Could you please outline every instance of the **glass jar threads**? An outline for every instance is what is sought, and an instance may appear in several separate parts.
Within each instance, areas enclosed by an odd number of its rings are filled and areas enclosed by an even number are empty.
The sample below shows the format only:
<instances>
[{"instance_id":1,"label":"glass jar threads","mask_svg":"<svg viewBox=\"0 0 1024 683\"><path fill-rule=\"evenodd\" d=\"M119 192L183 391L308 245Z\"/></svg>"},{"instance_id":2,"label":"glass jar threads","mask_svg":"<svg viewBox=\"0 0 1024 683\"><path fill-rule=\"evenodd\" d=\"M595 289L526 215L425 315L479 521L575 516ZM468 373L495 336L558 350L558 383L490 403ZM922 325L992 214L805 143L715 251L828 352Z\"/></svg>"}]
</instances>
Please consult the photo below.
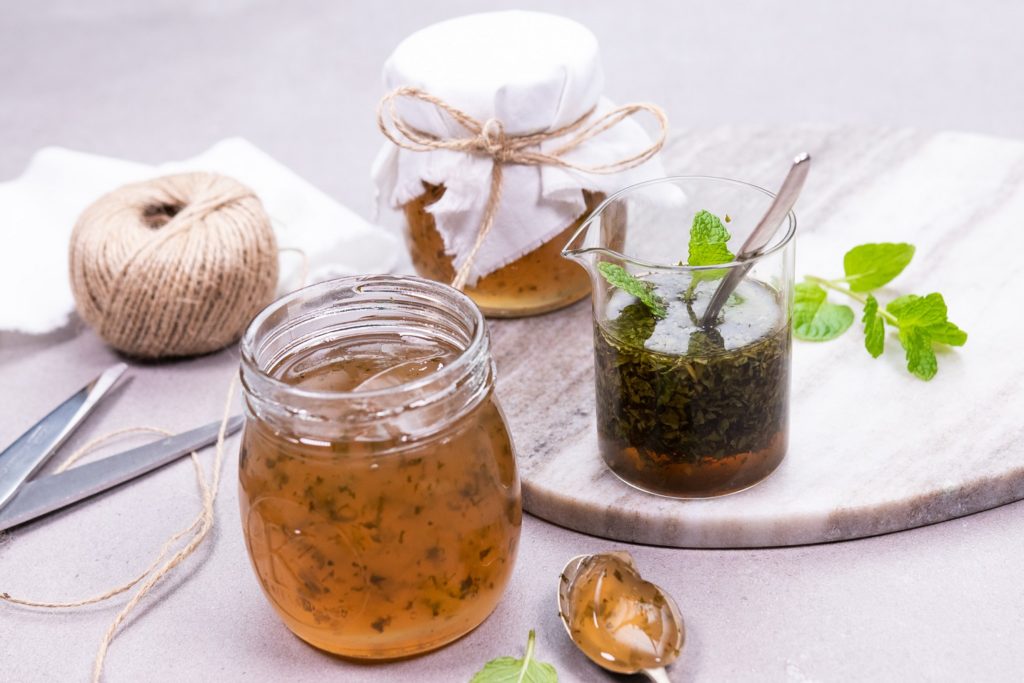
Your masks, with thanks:
<instances>
[{"instance_id":1,"label":"glass jar threads","mask_svg":"<svg viewBox=\"0 0 1024 683\"><path fill-rule=\"evenodd\" d=\"M371 276L334 280L302 289L275 302L256 317L243 338L241 367L247 418L239 462L240 501L243 530L252 565L266 596L290 630L312 645L339 655L369 659L407 656L439 647L477 627L497 605L513 568L521 524L521 497L513 446L493 391L494 369L483 318L471 301L450 287L413 277Z\"/></svg>"}]
</instances>

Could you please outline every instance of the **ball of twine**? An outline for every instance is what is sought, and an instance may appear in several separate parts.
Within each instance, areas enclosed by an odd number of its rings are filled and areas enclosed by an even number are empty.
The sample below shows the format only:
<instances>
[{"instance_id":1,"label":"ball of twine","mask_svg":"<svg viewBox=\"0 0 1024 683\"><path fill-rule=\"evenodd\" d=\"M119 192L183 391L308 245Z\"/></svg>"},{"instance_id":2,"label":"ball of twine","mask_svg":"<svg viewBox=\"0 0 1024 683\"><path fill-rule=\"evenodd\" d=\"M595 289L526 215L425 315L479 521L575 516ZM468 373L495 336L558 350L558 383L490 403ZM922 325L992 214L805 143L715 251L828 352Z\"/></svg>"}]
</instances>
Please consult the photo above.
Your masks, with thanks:
<instances>
[{"instance_id":1,"label":"ball of twine","mask_svg":"<svg viewBox=\"0 0 1024 683\"><path fill-rule=\"evenodd\" d=\"M254 191L229 177L208 173L184 173L126 185L101 197L82 213L73 231L70 247L70 271L72 288L78 312L112 347L136 357L157 358L195 355L215 351L237 340L252 317L273 299L278 273L278 250L268 217Z\"/></svg>"}]
</instances>

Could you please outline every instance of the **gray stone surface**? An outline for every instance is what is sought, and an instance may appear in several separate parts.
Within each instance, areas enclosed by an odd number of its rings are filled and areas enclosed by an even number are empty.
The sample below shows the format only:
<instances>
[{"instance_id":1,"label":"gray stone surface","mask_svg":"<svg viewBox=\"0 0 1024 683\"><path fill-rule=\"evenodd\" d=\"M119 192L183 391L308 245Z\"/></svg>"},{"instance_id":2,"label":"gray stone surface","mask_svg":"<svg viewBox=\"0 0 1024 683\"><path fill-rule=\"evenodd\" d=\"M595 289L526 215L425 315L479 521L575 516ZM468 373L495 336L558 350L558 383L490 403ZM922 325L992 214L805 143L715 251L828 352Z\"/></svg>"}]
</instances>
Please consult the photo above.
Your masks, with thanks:
<instances>
[{"instance_id":1,"label":"gray stone surface","mask_svg":"<svg viewBox=\"0 0 1024 683\"><path fill-rule=\"evenodd\" d=\"M231 134L248 138L356 211L370 210L368 165L378 143L372 116L380 63L401 36L429 21L477 9L484 3L356 3L121 2L5 3L0 19L0 177L13 177L40 145L55 144L151 162L188 156ZM727 123L791 124L804 121L956 128L1024 138L1024 93L1016 67L1024 61L1023 7L1004 2L823 3L805 1L765 3L521 3L555 9L589 23L602 41L612 97L661 101L677 125L706 127ZM937 525L846 543L764 550L685 550L631 546L642 571L674 594L688 619L689 641L675 681L1016 680L1023 665L1024 596L1019 579L1024 506L1019 503ZM540 656L556 665L565 681L607 680L573 649L556 619L554 581L563 563L572 555L623 546L526 518L519 561L509 592L493 616L466 639L427 657L381 666L358 666L320 654L290 636L258 592L238 531L232 464L228 461L213 540L136 613L110 649L108 681L460 681L493 655L517 653L529 628L538 628ZM9 536L0 546L0 590L38 599L73 599L92 594L144 567L167 534L186 525L198 504L190 468L184 461L119 493ZM87 330L74 327L38 340L0 334L0 443L6 443L115 357ZM238 356L232 350L176 364L137 365L131 382L98 412L74 442L126 425L151 424L175 431L208 421L218 413ZM0 679L18 681L86 680L96 645L121 603L56 614L0 606Z\"/></svg>"}]
</instances>

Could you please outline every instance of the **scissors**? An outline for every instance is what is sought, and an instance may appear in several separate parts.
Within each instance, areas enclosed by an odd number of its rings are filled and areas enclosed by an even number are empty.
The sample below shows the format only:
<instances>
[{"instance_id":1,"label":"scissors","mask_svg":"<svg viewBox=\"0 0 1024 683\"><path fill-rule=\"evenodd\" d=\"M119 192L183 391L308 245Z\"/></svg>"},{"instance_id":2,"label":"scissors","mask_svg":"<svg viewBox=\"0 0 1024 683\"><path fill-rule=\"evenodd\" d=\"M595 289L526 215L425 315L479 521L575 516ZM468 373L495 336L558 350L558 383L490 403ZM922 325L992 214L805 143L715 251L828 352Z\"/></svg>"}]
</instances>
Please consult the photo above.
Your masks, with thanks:
<instances>
[{"instance_id":1,"label":"scissors","mask_svg":"<svg viewBox=\"0 0 1024 683\"><path fill-rule=\"evenodd\" d=\"M123 374L127 366L121 362L109 368L57 407L0 453L0 532L78 502L138 477L216 441L220 428L220 421L169 437L53 475L30 479L82 423ZM227 422L225 434L232 434L242 426L242 416L234 416Z\"/></svg>"}]
</instances>

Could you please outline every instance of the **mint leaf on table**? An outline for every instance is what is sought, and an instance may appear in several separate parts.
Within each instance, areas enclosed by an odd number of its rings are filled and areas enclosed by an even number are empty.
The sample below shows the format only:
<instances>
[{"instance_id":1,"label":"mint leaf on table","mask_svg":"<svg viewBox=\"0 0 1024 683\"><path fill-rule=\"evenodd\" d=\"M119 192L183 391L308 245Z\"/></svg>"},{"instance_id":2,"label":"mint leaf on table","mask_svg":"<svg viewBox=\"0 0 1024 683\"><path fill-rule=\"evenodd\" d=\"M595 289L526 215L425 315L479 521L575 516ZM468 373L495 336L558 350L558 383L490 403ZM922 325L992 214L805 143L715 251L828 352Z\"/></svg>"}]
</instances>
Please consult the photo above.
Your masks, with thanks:
<instances>
[{"instance_id":1,"label":"mint leaf on table","mask_svg":"<svg viewBox=\"0 0 1024 683\"><path fill-rule=\"evenodd\" d=\"M865 335L865 346L870 355L875 358L879 357L884 351L884 342L885 332L884 319L878 309L878 302L873 295L869 294L866 301L862 318Z\"/></svg>"},{"instance_id":2,"label":"mint leaf on table","mask_svg":"<svg viewBox=\"0 0 1024 683\"><path fill-rule=\"evenodd\" d=\"M598 269L602 276L612 285L626 292L641 301L656 317L663 318L667 312L664 301L655 293L653 284L639 279L629 274L622 266L608 262L602 262L598 264Z\"/></svg>"},{"instance_id":3,"label":"mint leaf on table","mask_svg":"<svg viewBox=\"0 0 1024 683\"><path fill-rule=\"evenodd\" d=\"M933 378L937 372L937 360L930 342L920 331L914 328L904 329L900 328L899 333L899 340L905 351L908 371L920 378L927 381Z\"/></svg>"},{"instance_id":4,"label":"mint leaf on table","mask_svg":"<svg viewBox=\"0 0 1024 683\"><path fill-rule=\"evenodd\" d=\"M913 295L905 295L894 300L887 305L886 310L896 317L901 328L912 327L922 328L926 335L935 341L955 346L962 346L966 341L968 335L948 320L948 310L942 295L938 293L931 293L924 297Z\"/></svg>"},{"instance_id":5,"label":"mint leaf on table","mask_svg":"<svg viewBox=\"0 0 1024 683\"><path fill-rule=\"evenodd\" d=\"M967 333L951 322L946 321L945 323L928 327L927 333L932 342L945 344L951 346L963 346L967 340Z\"/></svg>"},{"instance_id":6,"label":"mint leaf on table","mask_svg":"<svg viewBox=\"0 0 1024 683\"><path fill-rule=\"evenodd\" d=\"M511 657L500 657L487 662L481 670L475 673L469 683L557 683L558 679L556 670L549 664L536 661L533 657L535 642L535 631L530 629L526 651L522 660Z\"/></svg>"},{"instance_id":7,"label":"mint leaf on table","mask_svg":"<svg viewBox=\"0 0 1024 683\"><path fill-rule=\"evenodd\" d=\"M910 262L915 252L915 247L907 243L870 243L856 246L844 255L845 280L853 292L868 292L887 284L902 272Z\"/></svg>"},{"instance_id":8,"label":"mint leaf on table","mask_svg":"<svg viewBox=\"0 0 1024 683\"><path fill-rule=\"evenodd\" d=\"M920 378L930 380L937 373L937 362L932 345L934 343L942 343L954 346L961 346L966 343L967 335L954 324L948 321L947 307L941 294L931 293L924 297L913 295L905 295L894 300L886 306L887 312L894 316L899 327L899 339L905 350L908 370Z\"/></svg>"},{"instance_id":9,"label":"mint leaf on table","mask_svg":"<svg viewBox=\"0 0 1024 683\"><path fill-rule=\"evenodd\" d=\"M854 319L854 313L850 307L827 302L827 292L821 287L812 283L804 282L796 285L794 294L793 327L795 336L806 341L825 341L833 339L844 333L851 325Z\"/></svg>"},{"instance_id":10,"label":"mint leaf on table","mask_svg":"<svg viewBox=\"0 0 1024 683\"><path fill-rule=\"evenodd\" d=\"M793 326L795 337L819 342L839 336L845 328L836 331L847 314L828 309L826 288L845 295L863 304L864 345L871 356L877 358L884 352L886 325L894 329L905 352L908 371L927 382L937 374L938 364L933 345L937 343L963 347L968 334L948 320L947 306L941 294L933 293L923 297L911 294L895 298L882 310L878 301L870 292L890 282L907 267L915 252L913 245L902 243L872 243L856 246L844 255L845 278L833 280L812 276L806 276L807 282L797 285L794 300Z\"/></svg>"},{"instance_id":11,"label":"mint leaf on table","mask_svg":"<svg viewBox=\"0 0 1024 683\"><path fill-rule=\"evenodd\" d=\"M720 219L713 214L705 210L700 210L694 217L690 232L687 264L691 266L702 266L724 264L734 261L734 255L727 246L731 236ZM698 271L693 273L695 281L720 278L726 271L722 270Z\"/></svg>"}]
</instances>

